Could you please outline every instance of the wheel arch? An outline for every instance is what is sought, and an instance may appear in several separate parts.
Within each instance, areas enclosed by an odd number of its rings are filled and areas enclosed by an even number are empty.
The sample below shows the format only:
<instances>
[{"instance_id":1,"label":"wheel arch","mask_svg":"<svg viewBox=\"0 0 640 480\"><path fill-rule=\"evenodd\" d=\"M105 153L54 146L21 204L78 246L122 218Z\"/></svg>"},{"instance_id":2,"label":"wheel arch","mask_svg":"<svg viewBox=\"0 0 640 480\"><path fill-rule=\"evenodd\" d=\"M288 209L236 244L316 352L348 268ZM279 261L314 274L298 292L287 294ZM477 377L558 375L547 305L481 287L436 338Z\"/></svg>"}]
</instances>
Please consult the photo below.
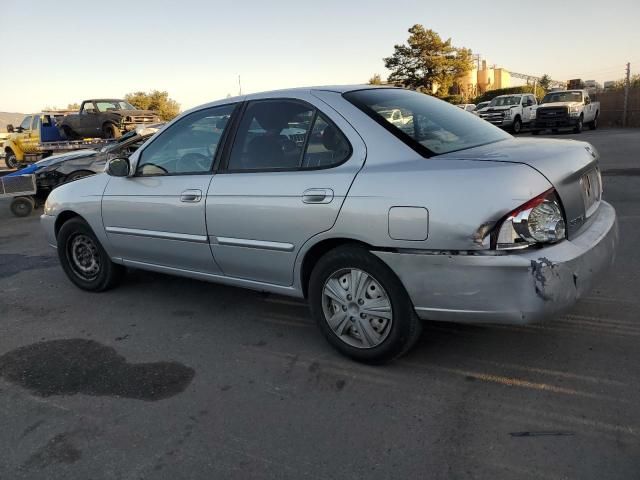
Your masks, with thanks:
<instances>
[{"instance_id":1,"label":"wheel arch","mask_svg":"<svg viewBox=\"0 0 640 480\"><path fill-rule=\"evenodd\" d=\"M63 224L70 220L70 219L78 217L79 218L86 222L84 218L76 212L71 210L64 210L57 215L54 225L54 232L56 239Z\"/></svg>"},{"instance_id":2,"label":"wheel arch","mask_svg":"<svg viewBox=\"0 0 640 480\"><path fill-rule=\"evenodd\" d=\"M368 250L375 247L362 241L351 238L340 237L324 239L316 243L307 250L304 254L300 269L300 285L304 298L308 298L308 286L312 271L320 258L328 252L336 248L347 245L358 246Z\"/></svg>"}]
</instances>

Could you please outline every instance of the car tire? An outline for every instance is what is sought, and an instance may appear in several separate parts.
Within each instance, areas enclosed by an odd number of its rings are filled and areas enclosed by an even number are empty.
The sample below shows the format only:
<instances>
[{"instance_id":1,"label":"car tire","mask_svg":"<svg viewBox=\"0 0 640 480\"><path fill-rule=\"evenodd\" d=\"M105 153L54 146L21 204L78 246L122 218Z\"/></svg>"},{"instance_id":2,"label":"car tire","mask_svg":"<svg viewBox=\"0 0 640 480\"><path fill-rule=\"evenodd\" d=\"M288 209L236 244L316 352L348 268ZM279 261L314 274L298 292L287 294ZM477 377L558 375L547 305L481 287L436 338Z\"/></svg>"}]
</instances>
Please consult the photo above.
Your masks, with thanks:
<instances>
[{"instance_id":1,"label":"car tire","mask_svg":"<svg viewBox=\"0 0 640 480\"><path fill-rule=\"evenodd\" d=\"M103 126L103 134L104 138L111 139L115 139L120 138L122 134L119 128L117 128L115 124L110 123L108 123Z\"/></svg>"},{"instance_id":2,"label":"car tire","mask_svg":"<svg viewBox=\"0 0 640 480\"><path fill-rule=\"evenodd\" d=\"M74 217L63 224L57 236L57 251L63 269L70 280L81 289L94 292L100 292L115 287L121 280L125 271L124 266L113 263L89 226L84 220L78 217Z\"/></svg>"},{"instance_id":3,"label":"car tire","mask_svg":"<svg viewBox=\"0 0 640 480\"><path fill-rule=\"evenodd\" d=\"M69 126L65 125L60 127L59 126L58 130L62 139L67 140L74 140L78 138L78 137L75 133Z\"/></svg>"},{"instance_id":4,"label":"car tire","mask_svg":"<svg viewBox=\"0 0 640 480\"><path fill-rule=\"evenodd\" d=\"M581 114L578 120L578 122L575 126L573 130L574 133L578 134L582 133L583 127L583 115Z\"/></svg>"},{"instance_id":5,"label":"car tire","mask_svg":"<svg viewBox=\"0 0 640 480\"><path fill-rule=\"evenodd\" d=\"M33 211L35 207L35 202L33 198L29 197L16 197L11 201L10 208L11 212L17 217L28 217Z\"/></svg>"},{"instance_id":6,"label":"car tire","mask_svg":"<svg viewBox=\"0 0 640 480\"><path fill-rule=\"evenodd\" d=\"M511 129L513 134L519 134L522 130L522 122L520 117L516 116L512 125Z\"/></svg>"},{"instance_id":7,"label":"car tire","mask_svg":"<svg viewBox=\"0 0 640 480\"><path fill-rule=\"evenodd\" d=\"M68 183L88 176L94 175L96 173L89 171L77 171L68 175L65 180L64 183Z\"/></svg>"},{"instance_id":8,"label":"car tire","mask_svg":"<svg viewBox=\"0 0 640 480\"><path fill-rule=\"evenodd\" d=\"M598 125L598 116L596 116L593 121L589 123L589 129L592 130L596 130Z\"/></svg>"},{"instance_id":9,"label":"car tire","mask_svg":"<svg viewBox=\"0 0 640 480\"><path fill-rule=\"evenodd\" d=\"M16 156L14 152L9 148L6 152L5 163L8 169L17 169L19 165L19 163Z\"/></svg>"},{"instance_id":10,"label":"car tire","mask_svg":"<svg viewBox=\"0 0 640 480\"><path fill-rule=\"evenodd\" d=\"M420 336L422 325L416 314L411 301L401 281L385 263L364 248L355 246L343 246L330 251L320 258L312 272L308 288L311 313L319 328L333 347L343 354L357 361L372 364L383 364L400 357L412 347ZM385 314L381 316L369 315L371 311Z\"/></svg>"}]
</instances>

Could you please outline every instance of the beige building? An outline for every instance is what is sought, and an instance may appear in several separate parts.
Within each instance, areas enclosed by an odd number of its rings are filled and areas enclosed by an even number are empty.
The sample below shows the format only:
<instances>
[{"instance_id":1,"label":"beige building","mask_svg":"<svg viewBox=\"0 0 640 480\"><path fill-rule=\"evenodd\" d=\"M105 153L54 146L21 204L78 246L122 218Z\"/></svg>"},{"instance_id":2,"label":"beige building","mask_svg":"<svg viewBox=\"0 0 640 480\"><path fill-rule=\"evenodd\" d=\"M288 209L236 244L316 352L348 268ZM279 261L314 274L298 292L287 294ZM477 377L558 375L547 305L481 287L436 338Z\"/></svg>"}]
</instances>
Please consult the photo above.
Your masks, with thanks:
<instances>
[{"instance_id":1,"label":"beige building","mask_svg":"<svg viewBox=\"0 0 640 480\"><path fill-rule=\"evenodd\" d=\"M488 67L484 59L480 65L480 69L474 68L468 72L465 76L459 78L456 83L458 88L458 92L468 98L474 97L491 90L511 87L511 74L505 69L494 66Z\"/></svg>"}]
</instances>

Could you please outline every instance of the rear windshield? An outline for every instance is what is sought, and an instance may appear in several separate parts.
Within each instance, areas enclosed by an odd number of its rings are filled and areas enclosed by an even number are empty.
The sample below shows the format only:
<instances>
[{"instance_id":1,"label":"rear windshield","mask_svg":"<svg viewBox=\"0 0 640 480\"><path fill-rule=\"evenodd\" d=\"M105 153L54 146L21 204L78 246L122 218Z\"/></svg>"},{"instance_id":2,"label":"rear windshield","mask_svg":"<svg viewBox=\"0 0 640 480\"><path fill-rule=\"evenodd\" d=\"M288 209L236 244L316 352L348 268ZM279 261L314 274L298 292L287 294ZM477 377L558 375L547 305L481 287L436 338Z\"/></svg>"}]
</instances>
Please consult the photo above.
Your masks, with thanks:
<instances>
[{"instance_id":1,"label":"rear windshield","mask_svg":"<svg viewBox=\"0 0 640 480\"><path fill-rule=\"evenodd\" d=\"M425 157L462 150L511 138L507 133L474 115L468 113L455 106L422 93L400 89L383 88L362 90L345 93L344 97ZM389 111L399 111L401 116L389 116Z\"/></svg>"}]
</instances>

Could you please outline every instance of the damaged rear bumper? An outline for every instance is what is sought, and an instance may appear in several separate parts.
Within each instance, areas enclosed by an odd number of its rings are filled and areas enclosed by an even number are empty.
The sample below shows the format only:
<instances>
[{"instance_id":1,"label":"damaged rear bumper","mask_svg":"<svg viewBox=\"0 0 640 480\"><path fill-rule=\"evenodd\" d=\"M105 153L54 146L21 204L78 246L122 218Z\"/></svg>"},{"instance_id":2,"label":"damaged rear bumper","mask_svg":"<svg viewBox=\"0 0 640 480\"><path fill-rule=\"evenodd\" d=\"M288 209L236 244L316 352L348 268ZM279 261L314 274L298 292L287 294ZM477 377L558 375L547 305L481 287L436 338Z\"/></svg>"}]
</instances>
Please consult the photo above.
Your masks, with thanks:
<instances>
[{"instance_id":1,"label":"damaged rear bumper","mask_svg":"<svg viewBox=\"0 0 640 480\"><path fill-rule=\"evenodd\" d=\"M542 320L565 311L587 292L613 262L618 236L616 213L610 204L602 202L595 217L579 236L541 249L498 255L474 254L373 252L394 270L406 288L420 318L432 320L471 323L495 323L524 324Z\"/></svg>"}]
</instances>

